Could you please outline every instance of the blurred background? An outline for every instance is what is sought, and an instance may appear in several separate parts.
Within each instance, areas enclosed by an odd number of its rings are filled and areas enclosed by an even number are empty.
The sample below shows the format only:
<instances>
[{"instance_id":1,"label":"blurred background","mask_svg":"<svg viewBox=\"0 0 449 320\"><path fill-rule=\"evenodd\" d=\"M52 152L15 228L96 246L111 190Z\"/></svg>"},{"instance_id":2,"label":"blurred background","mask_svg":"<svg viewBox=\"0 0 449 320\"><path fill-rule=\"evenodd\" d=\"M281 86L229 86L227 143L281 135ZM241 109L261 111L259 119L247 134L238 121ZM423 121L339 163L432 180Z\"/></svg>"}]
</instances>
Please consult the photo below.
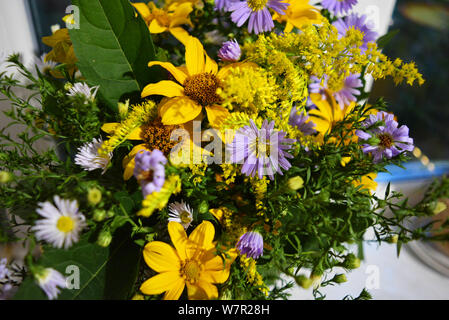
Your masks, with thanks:
<instances>
[{"instance_id":1,"label":"blurred background","mask_svg":"<svg viewBox=\"0 0 449 320\"><path fill-rule=\"evenodd\" d=\"M414 138L417 148L414 153L415 159L403 169L391 168L391 174L382 174L377 177L379 194L384 190L388 182L392 182L392 189L403 192L414 201L418 200L431 179L449 172L449 14L449 0L360 0L356 10L375 19L380 35L389 31L400 30L384 50L388 56L406 61L414 60L427 82L421 87L412 87L405 85L395 86L393 81L387 80L376 81L372 88L371 101L383 96L391 109L395 114L400 124L406 124L410 129L410 136ZM440 247L436 247L432 244L420 243L405 247L398 259L395 245L382 244L380 248L376 242L370 242L368 234L365 249L365 258L360 268L352 271L348 278L348 282L340 286L324 288L323 293L330 299L341 299L347 294L357 296L364 287L368 288L374 299L449 299L449 253ZM57 25L64 27L61 18L71 12L66 10L70 4L70 0L0 0L0 57L4 57L14 52L21 52L25 63L30 63L33 58L49 51L40 41L41 37L50 35L52 26ZM292 292L292 299L312 299L312 291L296 287ZM14 247L7 250L0 248L0 257L11 254L20 259L20 247ZM10 107L7 102L0 101L0 110L6 110ZM0 124L4 126L6 119L0 113Z\"/></svg>"}]
</instances>

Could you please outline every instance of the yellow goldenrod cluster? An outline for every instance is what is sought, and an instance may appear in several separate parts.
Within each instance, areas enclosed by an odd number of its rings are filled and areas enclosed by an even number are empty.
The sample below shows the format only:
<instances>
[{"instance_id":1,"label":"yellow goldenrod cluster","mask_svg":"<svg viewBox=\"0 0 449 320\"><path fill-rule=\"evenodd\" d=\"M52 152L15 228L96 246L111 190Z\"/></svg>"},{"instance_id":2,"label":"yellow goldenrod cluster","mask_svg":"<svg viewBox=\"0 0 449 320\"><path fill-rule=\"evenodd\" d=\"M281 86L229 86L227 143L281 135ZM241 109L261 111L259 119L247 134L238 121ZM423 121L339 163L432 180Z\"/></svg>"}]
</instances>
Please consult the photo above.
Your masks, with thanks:
<instances>
[{"instance_id":1,"label":"yellow goldenrod cluster","mask_svg":"<svg viewBox=\"0 0 449 320\"><path fill-rule=\"evenodd\" d=\"M99 150L99 155L106 155L113 151L116 147L123 143L132 132L134 130L138 128L142 125L152 120L157 117L157 107L155 103L149 100L142 104L134 106L133 110L128 114L127 118L120 123L114 130L112 134L109 139L105 141Z\"/></svg>"},{"instance_id":2,"label":"yellow goldenrod cluster","mask_svg":"<svg viewBox=\"0 0 449 320\"><path fill-rule=\"evenodd\" d=\"M215 217L220 223L223 228L226 232L223 236L222 239L223 244L228 247L234 247L241 235L247 232L247 227L242 224L238 215L237 217L232 210L226 207L220 207L216 209L210 209L209 212L215 216Z\"/></svg>"},{"instance_id":3,"label":"yellow goldenrod cluster","mask_svg":"<svg viewBox=\"0 0 449 320\"><path fill-rule=\"evenodd\" d=\"M240 255L240 265L245 269L246 273L247 281L254 286L258 287L258 289L262 292L268 297L269 289L265 284L262 277L258 271L257 272L256 262L254 259L246 257L246 255L242 255L241 257Z\"/></svg>"},{"instance_id":4,"label":"yellow goldenrod cluster","mask_svg":"<svg viewBox=\"0 0 449 320\"><path fill-rule=\"evenodd\" d=\"M234 183L236 177L240 170L239 169L237 165L228 163L227 163L220 164L220 165L223 171L223 173L222 177L227 185Z\"/></svg>"},{"instance_id":5,"label":"yellow goldenrod cluster","mask_svg":"<svg viewBox=\"0 0 449 320\"><path fill-rule=\"evenodd\" d=\"M276 81L274 77L270 76L268 72L261 68L234 68L222 82L222 87L216 91L223 100L222 105L232 111L244 112L250 116L257 115L261 112L273 106L278 99L278 95L280 88L276 85Z\"/></svg>"},{"instance_id":6,"label":"yellow goldenrod cluster","mask_svg":"<svg viewBox=\"0 0 449 320\"><path fill-rule=\"evenodd\" d=\"M206 163L194 164L190 163L189 166L190 169L193 177L192 182L196 185L202 181L202 177L204 176L207 169L207 165Z\"/></svg>"},{"instance_id":7,"label":"yellow goldenrod cluster","mask_svg":"<svg viewBox=\"0 0 449 320\"><path fill-rule=\"evenodd\" d=\"M173 175L167 178L163 186L159 192L154 192L150 194L143 200L142 205L142 209L136 215L147 217L151 216L153 212L157 209L161 210L161 209L165 208L172 194L178 194L181 190L181 181L180 177L176 175Z\"/></svg>"},{"instance_id":8,"label":"yellow goldenrod cluster","mask_svg":"<svg viewBox=\"0 0 449 320\"><path fill-rule=\"evenodd\" d=\"M250 178L249 180L253 188L253 192L255 197L255 204L257 211L257 215L264 216L267 208L264 203L264 199L266 198L267 189L270 182L270 180L268 180L265 176L261 179L255 178Z\"/></svg>"},{"instance_id":9,"label":"yellow goldenrod cluster","mask_svg":"<svg viewBox=\"0 0 449 320\"><path fill-rule=\"evenodd\" d=\"M341 88L345 78L351 74L361 73L364 69L376 79L392 76L396 83L404 81L412 85L416 79L420 85L425 82L413 63L404 64L401 60L392 61L379 50L376 43L368 43L368 49L364 53L360 48L364 36L362 32L354 28L349 29L344 37L339 37L337 29L326 21L320 28L310 25L305 25L301 33L287 33L279 35L272 33L267 36L260 36L256 42L248 44L244 47L249 60L258 63L269 63L274 68L276 53L280 52L286 56L291 63L320 78L327 74L327 84L330 90L337 91ZM287 79L288 73L282 74ZM276 68L280 67L278 62ZM286 64L285 59L281 59Z\"/></svg>"}]
</instances>

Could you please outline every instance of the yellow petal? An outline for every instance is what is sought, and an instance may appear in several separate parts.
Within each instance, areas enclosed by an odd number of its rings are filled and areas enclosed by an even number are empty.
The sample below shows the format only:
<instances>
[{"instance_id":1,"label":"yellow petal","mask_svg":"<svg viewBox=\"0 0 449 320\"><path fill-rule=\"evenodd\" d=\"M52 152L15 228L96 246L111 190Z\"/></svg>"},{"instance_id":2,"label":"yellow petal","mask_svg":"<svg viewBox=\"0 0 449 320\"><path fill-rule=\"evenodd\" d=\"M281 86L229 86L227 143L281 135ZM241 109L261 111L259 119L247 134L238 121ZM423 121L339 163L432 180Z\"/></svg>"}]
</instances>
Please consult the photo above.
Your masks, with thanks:
<instances>
[{"instance_id":1,"label":"yellow petal","mask_svg":"<svg viewBox=\"0 0 449 320\"><path fill-rule=\"evenodd\" d=\"M189 300L207 300L214 299L218 298L218 293L217 288L213 285L204 281L199 280L194 284L187 283L188 294Z\"/></svg>"},{"instance_id":2,"label":"yellow petal","mask_svg":"<svg viewBox=\"0 0 449 320\"><path fill-rule=\"evenodd\" d=\"M161 26L157 20L158 19L155 19L150 23L149 28L150 33L154 33L155 34L164 32L168 30L168 28L164 26Z\"/></svg>"},{"instance_id":3,"label":"yellow petal","mask_svg":"<svg viewBox=\"0 0 449 320\"><path fill-rule=\"evenodd\" d=\"M182 17L186 19L193 10L193 6L191 2L185 2L176 6L175 12L174 15L175 18L180 18Z\"/></svg>"},{"instance_id":4,"label":"yellow petal","mask_svg":"<svg viewBox=\"0 0 449 320\"><path fill-rule=\"evenodd\" d=\"M206 249L208 249L212 246L212 242L215 234L215 230L214 227L211 222L207 221L203 221L199 226L195 228L191 234L190 233L189 239L200 247L202 247Z\"/></svg>"},{"instance_id":5,"label":"yellow petal","mask_svg":"<svg viewBox=\"0 0 449 320\"><path fill-rule=\"evenodd\" d=\"M186 255L186 251L187 241L188 239L184 228L180 223L172 221L171 220L168 224L168 231L170 235L171 240L176 249L178 255L181 260L186 260L187 256Z\"/></svg>"},{"instance_id":6,"label":"yellow petal","mask_svg":"<svg viewBox=\"0 0 449 320\"><path fill-rule=\"evenodd\" d=\"M149 295L161 294L162 293L174 289L176 285L179 285L180 274L178 269L178 271L174 271L161 273L147 280L141 285L140 290L143 293Z\"/></svg>"},{"instance_id":7,"label":"yellow petal","mask_svg":"<svg viewBox=\"0 0 449 320\"><path fill-rule=\"evenodd\" d=\"M180 69L175 67L172 63L168 62L165 62L153 61L148 64L149 67L155 66L153 65L158 65L162 67L172 74L175 79L182 85L185 81L187 77L187 73L184 72Z\"/></svg>"},{"instance_id":8,"label":"yellow petal","mask_svg":"<svg viewBox=\"0 0 449 320\"><path fill-rule=\"evenodd\" d=\"M123 159L122 164L125 170L124 171L123 178L125 181L130 179L133 175L135 164L135 155L139 152L144 150L151 151L146 148L145 144L142 144L135 146L127 156Z\"/></svg>"},{"instance_id":9,"label":"yellow petal","mask_svg":"<svg viewBox=\"0 0 449 320\"><path fill-rule=\"evenodd\" d=\"M212 73L210 74L216 75L218 71L218 67L217 63L213 60L206 54L205 55L206 59L205 68L205 72Z\"/></svg>"},{"instance_id":10,"label":"yellow petal","mask_svg":"<svg viewBox=\"0 0 449 320\"><path fill-rule=\"evenodd\" d=\"M215 128L220 128L222 124L230 114L228 110L222 106L216 105L215 106L211 106L205 107L208 119L211 126Z\"/></svg>"},{"instance_id":11,"label":"yellow petal","mask_svg":"<svg viewBox=\"0 0 449 320\"><path fill-rule=\"evenodd\" d=\"M154 83L147 85L143 90L141 96L143 97L141 98L146 97L152 95L160 95L168 97L176 97L184 95L184 91L183 87L176 83L172 81L168 80L164 80L156 83Z\"/></svg>"},{"instance_id":12,"label":"yellow petal","mask_svg":"<svg viewBox=\"0 0 449 320\"><path fill-rule=\"evenodd\" d=\"M218 297L218 292L217 287L209 282L208 282L201 279L198 281L197 282L197 286L198 286L206 293L207 297L207 299L211 300L212 299L217 299Z\"/></svg>"},{"instance_id":13,"label":"yellow petal","mask_svg":"<svg viewBox=\"0 0 449 320\"><path fill-rule=\"evenodd\" d=\"M178 41L180 41L185 47L190 37L189 33L187 31L180 27L171 27L170 26L169 31Z\"/></svg>"},{"instance_id":14,"label":"yellow petal","mask_svg":"<svg viewBox=\"0 0 449 320\"><path fill-rule=\"evenodd\" d=\"M144 259L148 266L158 273L164 272L175 271L179 271L181 264L180 260L177 254L175 249L166 243L158 241L154 241L147 244L144 249L143 253Z\"/></svg>"},{"instance_id":15,"label":"yellow petal","mask_svg":"<svg viewBox=\"0 0 449 320\"><path fill-rule=\"evenodd\" d=\"M130 140L142 140L142 135L143 131L142 127L139 127L135 129L128 135L127 139Z\"/></svg>"},{"instance_id":16,"label":"yellow petal","mask_svg":"<svg viewBox=\"0 0 449 320\"><path fill-rule=\"evenodd\" d=\"M160 114L164 125L175 125L185 123L196 118L202 111L202 107L192 100L184 96L172 98L162 105L159 109Z\"/></svg>"},{"instance_id":17,"label":"yellow petal","mask_svg":"<svg viewBox=\"0 0 449 320\"><path fill-rule=\"evenodd\" d=\"M121 123L106 123L101 127L102 131L103 131L109 134L113 134L113 133L115 130L120 124Z\"/></svg>"},{"instance_id":18,"label":"yellow petal","mask_svg":"<svg viewBox=\"0 0 449 320\"><path fill-rule=\"evenodd\" d=\"M203 73L204 71L205 62L204 53L204 49L202 45L198 39L194 37L190 37L186 44L186 48L185 57L187 69L190 76Z\"/></svg>"},{"instance_id":19,"label":"yellow petal","mask_svg":"<svg viewBox=\"0 0 449 320\"><path fill-rule=\"evenodd\" d=\"M151 15L151 13L148 6L144 3L132 3L133 7L134 6L145 21L148 21Z\"/></svg>"},{"instance_id":20,"label":"yellow petal","mask_svg":"<svg viewBox=\"0 0 449 320\"><path fill-rule=\"evenodd\" d=\"M185 286L185 281L183 278L179 277L177 281L170 290L167 290L165 294L163 299L166 300L178 300L184 290Z\"/></svg>"}]
</instances>

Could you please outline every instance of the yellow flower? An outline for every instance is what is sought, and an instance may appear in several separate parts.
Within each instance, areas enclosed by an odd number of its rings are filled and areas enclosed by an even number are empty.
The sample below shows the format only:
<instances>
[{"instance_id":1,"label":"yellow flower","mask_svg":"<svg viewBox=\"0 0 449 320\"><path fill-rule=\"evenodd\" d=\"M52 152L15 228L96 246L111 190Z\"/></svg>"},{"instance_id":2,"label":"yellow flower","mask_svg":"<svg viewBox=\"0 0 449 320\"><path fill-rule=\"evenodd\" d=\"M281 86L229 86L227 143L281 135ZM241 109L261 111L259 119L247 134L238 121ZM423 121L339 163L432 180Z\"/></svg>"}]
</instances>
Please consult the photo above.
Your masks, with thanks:
<instances>
[{"instance_id":1,"label":"yellow flower","mask_svg":"<svg viewBox=\"0 0 449 320\"><path fill-rule=\"evenodd\" d=\"M214 299L218 298L218 291L214 283L223 283L228 279L231 265L238 254L235 249L228 251L229 257L225 261L219 256L215 255L216 249L215 244L213 240L215 232L214 226L209 221L203 221L188 237L182 225L176 222L169 222L168 229L174 248L166 243L158 241L151 242L146 245L143 253L144 259L148 266L160 274L145 281L140 288L141 292L148 295L155 295L165 292L164 300L178 300L187 285L188 299Z\"/></svg>"},{"instance_id":2,"label":"yellow flower","mask_svg":"<svg viewBox=\"0 0 449 320\"><path fill-rule=\"evenodd\" d=\"M371 192L375 192L377 188L378 185L375 179L377 177L377 173L371 173L361 177L360 180L354 180L353 183L356 187L360 185L364 188L370 190Z\"/></svg>"},{"instance_id":3,"label":"yellow flower","mask_svg":"<svg viewBox=\"0 0 449 320\"><path fill-rule=\"evenodd\" d=\"M134 8L135 7L149 27L150 33L156 34L168 31L176 38L185 45L190 36L187 31L183 29L180 25L186 24L193 26L190 20L189 16L193 9L192 3L188 2L180 3L181 4L175 3L171 4L167 9L163 9L157 8L154 2L149 2L148 4L142 3L133 3Z\"/></svg>"},{"instance_id":4,"label":"yellow flower","mask_svg":"<svg viewBox=\"0 0 449 320\"><path fill-rule=\"evenodd\" d=\"M343 108L343 109L338 105L330 92L326 92L327 99L322 99L320 94L315 93L310 95L311 100L317 107L317 109L313 109L309 111L310 121L316 124L315 129L323 136L328 133L334 128L336 124L344 119L347 114L351 113L356 105L354 102Z\"/></svg>"},{"instance_id":5,"label":"yellow flower","mask_svg":"<svg viewBox=\"0 0 449 320\"><path fill-rule=\"evenodd\" d=\"M43 37L42 42L46 45L53 48L45 57L45 61L53 61L59 63L66 64L68 71L72 76L77 69L75 65L78 60L75 55L73 45L67 28L63 28L65 29L60 29L54 32L51 36ZM56 77L62 77L61 72L53 74L52 71L52 75Z\"/></svg>"},{"instance_id":6,"label":"yellow flower","mask_svg":"<svg viewBox=\"0 0 449 320\"><path fill-rule=\"evenodd\" d=\"M294 27L301 29L301 27L307 24L320 24L323 18L318 10L314 6L309 4L309 0L289 0L290 5L285 12L285 15L281 15L277 13L274 14L273 19L281 23L286 22L284 32L291 32Z\"/></svg>"},{"instance_id":7,"label":"yellow flower","mask_svg":"<svg viewBox=\"0 0 449 320\"><path fill-rule=\"evenodd\" d=\"M229 72L231 68L238 67L253 67L255 64L247 63L235 63L226 66L219 71L217 63L210 58L206 53L198 38L190 37L186 44L185 61L186 59L186 67L176 67L172 64L168 62L153 61L149 63L149 67L156 65L163 67L173 75L177 82L169 80L165 80L147 85L142 92L142 97L154 95L160 95L170 98L166 102L160 105L159 112L161 116L163 125L175 125L185 123L196 118L202 111L203 107L205 108L210 125L213 127L219 128L222 122L226 119L229 114L228 110L220 105L221 99L216 91L221 85L221 81Z\"/></svg>"}]
</instances>

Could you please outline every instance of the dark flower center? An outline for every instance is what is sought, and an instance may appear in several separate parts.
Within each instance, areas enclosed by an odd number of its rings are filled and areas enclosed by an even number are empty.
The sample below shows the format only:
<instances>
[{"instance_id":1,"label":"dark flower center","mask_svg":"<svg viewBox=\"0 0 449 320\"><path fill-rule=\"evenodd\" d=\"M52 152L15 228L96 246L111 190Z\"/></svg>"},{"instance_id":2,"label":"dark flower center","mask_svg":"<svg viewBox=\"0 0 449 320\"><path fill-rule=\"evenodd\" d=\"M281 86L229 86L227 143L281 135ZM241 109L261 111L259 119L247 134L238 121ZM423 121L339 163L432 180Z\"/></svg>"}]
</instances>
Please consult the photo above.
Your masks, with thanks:
<instances>
[{"instance_id":1,"label":"dark flower center","mask_svg":"<svg viewBox=\"0 0 449 320\"><path fill-rule=\"evenodd\" d=\"M380 140L379 145L384 148L386 149L392 147L394 142L393 137L389 134L385 133L381 133L383 134L378 135L378 139Z\"/></svg>"},{"instance_id":2,"label":"dark flower center","mask_svg":"<svg viewBox=\"0 0 449 320\"><path fill-rule=\"evenodd\" d=\"M215 104L220 103L221 99L216 92L220 86L220 82L218 78L214 75L210 73L203 73L191 76L185 80L184 85L184 94L202 106L206 106Z\"/></svg>"},{"instance_id":3,"label":"dark flower center","mask_svg":"<svg viewBox=\"0 0 449 320\"><path fill-rule=\"evenodd\" d=\"M171 141L171 133L179 127L174 125L163 125L160 119L156 119L156 120L144 126L142 135L142 139L145 143L146 147L150 150L158 149L166 156L168 156L173 147L179 142L177 141Z\"/></svg>"}]
</instances>

